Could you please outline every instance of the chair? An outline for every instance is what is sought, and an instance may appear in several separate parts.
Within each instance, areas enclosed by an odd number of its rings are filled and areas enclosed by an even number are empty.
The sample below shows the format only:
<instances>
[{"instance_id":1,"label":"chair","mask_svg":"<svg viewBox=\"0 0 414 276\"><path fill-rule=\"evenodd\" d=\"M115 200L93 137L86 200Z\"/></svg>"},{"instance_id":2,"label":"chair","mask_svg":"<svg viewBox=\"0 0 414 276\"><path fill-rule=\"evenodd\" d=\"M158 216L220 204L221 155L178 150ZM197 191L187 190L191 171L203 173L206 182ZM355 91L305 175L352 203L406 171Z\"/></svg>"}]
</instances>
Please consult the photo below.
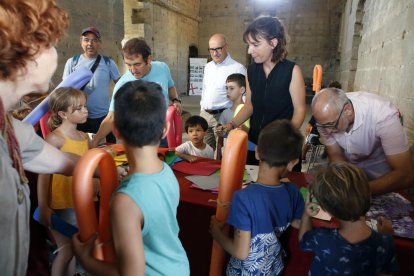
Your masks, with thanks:
<instances>
[{"instance_id":1,"label":"chair","mask_svg":"<svg viewBox=\"0 0 414 276\"><path fill-rule=\"evenodd\" d=\"M50 132L51 132L48 126L48 120L51 115L51 111L49 109L49 111L45 113L43 117L40 119L39 123L42 135L45 140L47 136Z\"/></svg>"},{"instance_id":2,"label":"chair","mask_svg":"<svg viewBox=\"0 0 414 276\"><path fill-rule=\"evenodd\" d=\"M314 145L315 144L310 144L311 146L311 153L309 162L307 170L308 173L310 169L310 168L314 166L317 159L323 151L325 147L326 146L322 144L318 144Z\"/></svg>"}]
</instances>

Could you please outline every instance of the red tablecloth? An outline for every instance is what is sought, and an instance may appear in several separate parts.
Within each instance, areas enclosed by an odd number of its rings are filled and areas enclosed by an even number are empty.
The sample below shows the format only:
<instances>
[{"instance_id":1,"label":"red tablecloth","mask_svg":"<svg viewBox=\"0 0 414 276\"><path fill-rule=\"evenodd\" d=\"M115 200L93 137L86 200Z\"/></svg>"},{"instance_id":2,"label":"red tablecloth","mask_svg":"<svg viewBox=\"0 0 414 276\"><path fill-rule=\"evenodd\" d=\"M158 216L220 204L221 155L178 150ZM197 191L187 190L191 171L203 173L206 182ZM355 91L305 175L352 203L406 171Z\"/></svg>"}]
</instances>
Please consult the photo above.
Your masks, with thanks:
<instances>
[{"instance_id":1,"label":"red tablecloth","mask_svg":"<svg viewBox=\"0 0 414 276\"><path fill-rule=\"evenodd\" d=\"M210 192L192 188L190 188L191 182L185 178L186 174L174 171L180 185L180 203L177 216L180 227L180 238L187 253L190 263L191 275L195 275L200 276L209 274L209 269L212 244L212 239L208 231L209 227L210 216L215 214L215 203L210 201L216 199L218 196ZM298 231L291 227L282 237L281 242L288 255L284 275L300 276L301 275L308 275L309 268L312 261L313 255L309 253L305 253L300 250L298 240ZM395 237L394 241L396 245L397 257L400 269L400 273L395 273L395 275L414 275L414 266L410 263L414 256L414 240L406 239ZM307 186L306 174L293 172L288 175L291 182L295 183L300 187ZM329 222L314 219L313 223L315 227L336 227L335 221Z\"/></svg>"}]
</instances>

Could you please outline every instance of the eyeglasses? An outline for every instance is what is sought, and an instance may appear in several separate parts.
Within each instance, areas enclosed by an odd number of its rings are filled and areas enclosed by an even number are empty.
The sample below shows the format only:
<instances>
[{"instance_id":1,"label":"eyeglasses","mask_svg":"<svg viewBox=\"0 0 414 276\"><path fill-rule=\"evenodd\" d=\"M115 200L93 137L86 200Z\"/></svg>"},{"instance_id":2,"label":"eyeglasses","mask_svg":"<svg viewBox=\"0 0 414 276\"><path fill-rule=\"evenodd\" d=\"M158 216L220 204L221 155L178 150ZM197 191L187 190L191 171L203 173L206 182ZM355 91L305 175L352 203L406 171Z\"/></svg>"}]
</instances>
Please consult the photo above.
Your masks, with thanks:
<instances>
[{"instance_id":1,"label":"eyeglasses","mask_svg":"<svg viewBox=\"0 0 414 276\"><path fill-rule=\"evenodd\" d=\"M221 53L222 51L222 50L226 45L226 44L220 47L214 48L208 48L208 50L212 55L214 52Z\"/></svg>"},{"instance_id":2,"label":"eyeglasses","mask_svg":"<svg viewBox=\"0 0 414 276\"><path fill-rule=\"evenodd\" d=\"M349 102L346 102L343 106L341 111L336 121L332 123L325 124L321 124L317 123L315 124L317 127L324 128L337 129L339 122L339 121L341 117L345 107Z\"/></svg>"}]
</instances>

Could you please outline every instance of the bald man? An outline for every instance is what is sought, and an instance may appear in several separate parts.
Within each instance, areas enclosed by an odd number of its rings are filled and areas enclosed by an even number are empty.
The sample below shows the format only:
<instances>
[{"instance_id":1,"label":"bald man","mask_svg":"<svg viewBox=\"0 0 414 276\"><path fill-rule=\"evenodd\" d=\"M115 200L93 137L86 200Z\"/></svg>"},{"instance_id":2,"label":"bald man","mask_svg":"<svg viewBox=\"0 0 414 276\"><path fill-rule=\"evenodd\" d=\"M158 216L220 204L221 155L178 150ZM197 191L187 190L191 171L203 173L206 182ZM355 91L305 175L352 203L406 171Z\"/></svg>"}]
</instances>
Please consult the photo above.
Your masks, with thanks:
<instances>
[{"instance_id":1,"label":"bald man","mask_svg":"<svg viewBox=\"0 0 414 276\"><path fill-rule=\"evenodd\" d=\"M401 124L397 108L386 99L378 95L365 92L357 92L345 93L342 89L332 88L326 88L317 93L312 102L312 110L319 132L324 140L330 162L344 160L354 164L364 170L370 180L370 188L374 195L400 190L411 187L414 183L414 172L409 148L405 132Z\"/></svg>"},{"instance_id":2,"label":"bald man","mask_svg":"<svg viewBox=\"0 0 414 276\"><path fill-rule=\"evenodd\" d=\"M206 64L204 71L204 75L202 93L200 104L201 107L200 116L207 120L209 126L205 140L205 142L211 146L214 150L216 147L216 138L215 133L219 118L222 112L226 109L231 107L232 105L231 101L227 98L226 87L226 80L228 76L234 73L240 73L246 76L246 69L243 65L232 59L228 51L228 45L225 36L222 34L214 34L209 40L209 47L208 49L212 59L213 60Z\"/></svg>"}]
</instances>

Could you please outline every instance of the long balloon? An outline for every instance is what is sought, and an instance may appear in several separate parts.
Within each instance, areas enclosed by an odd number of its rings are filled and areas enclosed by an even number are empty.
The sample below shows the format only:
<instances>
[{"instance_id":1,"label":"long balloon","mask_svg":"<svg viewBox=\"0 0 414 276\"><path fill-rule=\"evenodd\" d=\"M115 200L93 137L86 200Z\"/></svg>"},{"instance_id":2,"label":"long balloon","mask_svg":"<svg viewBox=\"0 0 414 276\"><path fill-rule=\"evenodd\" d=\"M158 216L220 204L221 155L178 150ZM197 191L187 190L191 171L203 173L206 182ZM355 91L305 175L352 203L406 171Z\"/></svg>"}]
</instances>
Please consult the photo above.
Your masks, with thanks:
<instances>
[{"instance_id":1,"label":"long balloon","mask_svg":"<svg viewBox=\"0 0 414 276\"><path fill-rule=\"evenodd\" d=\"M80 240L84 242L91 238L95 233L99 232L98 241L102 246L95 247L94 252L94 256L101 260L113 263L116 261L115 251L113 245L109 217L109 211L110 201L112 194L118 185L118 181L117 172L113 158L109 153L102 149L95 148L90 150L80 158L75 168L72 187L73 191L73 198L76 216L80 232ZM94 172L99 165L101 193L99 216L99 221L97 217L94 203L93 186L92 178Z\"/></svg>"},{"instance_id":2,"label":"long balloon","mask_svg":"<svg viewBox=\"0 0 414 276\"><path fill-rule=\"evenodd\" d=\"M237 190L241 189L247 153L247 134L244 130L235 129L230 132L224 151L221 167L219 182L219 192L217 201L216 218L219 222L225 222L227 219L229 211L229 205L232 199L233 193ZM222 275L226 254L223 248L215 241L213 241L210 269L209 276L218 276Z\"/></svg>"},{"instance_id":3,"label":"long balloon","mask_svg":"<svg viewBox=\"0 0 414 276\"><path fill-rule=\"evenodd\" d=\"M322 66L318 64L317 63L314 67L313 76L313 92L314 90L316 94L318 92L321 90L322 76Z\"/></svg>"},{"instance_id":4,"label":"long balloon","mask_svg":"<svg viewBox=\"0 0 414 276\"><path fill-rule=\"evenodd\" d=\"M170 126L167 136L168 147L171 148L181 145L182 141L182 121L181 116L177 114L177 110L175 106L171 105L168 109L166 115L166 121L169 122Z\"/></svg>"},{"instance_id":5,"label":"long balloon","mask_svg":"<svg viewBox=\"0 0 414 276\"><path fill-rule=\"evenodd\" d=\"M79 89L84 85L89 82L93 75L93 74L87 67L81 67L66 77L56 88L63 87L71 87ZM49 108L48 104L50 96L49 94L37 107L22 120L33 125L39 122L40 119L48 112Z\"/></svg>"}]
</instances>

